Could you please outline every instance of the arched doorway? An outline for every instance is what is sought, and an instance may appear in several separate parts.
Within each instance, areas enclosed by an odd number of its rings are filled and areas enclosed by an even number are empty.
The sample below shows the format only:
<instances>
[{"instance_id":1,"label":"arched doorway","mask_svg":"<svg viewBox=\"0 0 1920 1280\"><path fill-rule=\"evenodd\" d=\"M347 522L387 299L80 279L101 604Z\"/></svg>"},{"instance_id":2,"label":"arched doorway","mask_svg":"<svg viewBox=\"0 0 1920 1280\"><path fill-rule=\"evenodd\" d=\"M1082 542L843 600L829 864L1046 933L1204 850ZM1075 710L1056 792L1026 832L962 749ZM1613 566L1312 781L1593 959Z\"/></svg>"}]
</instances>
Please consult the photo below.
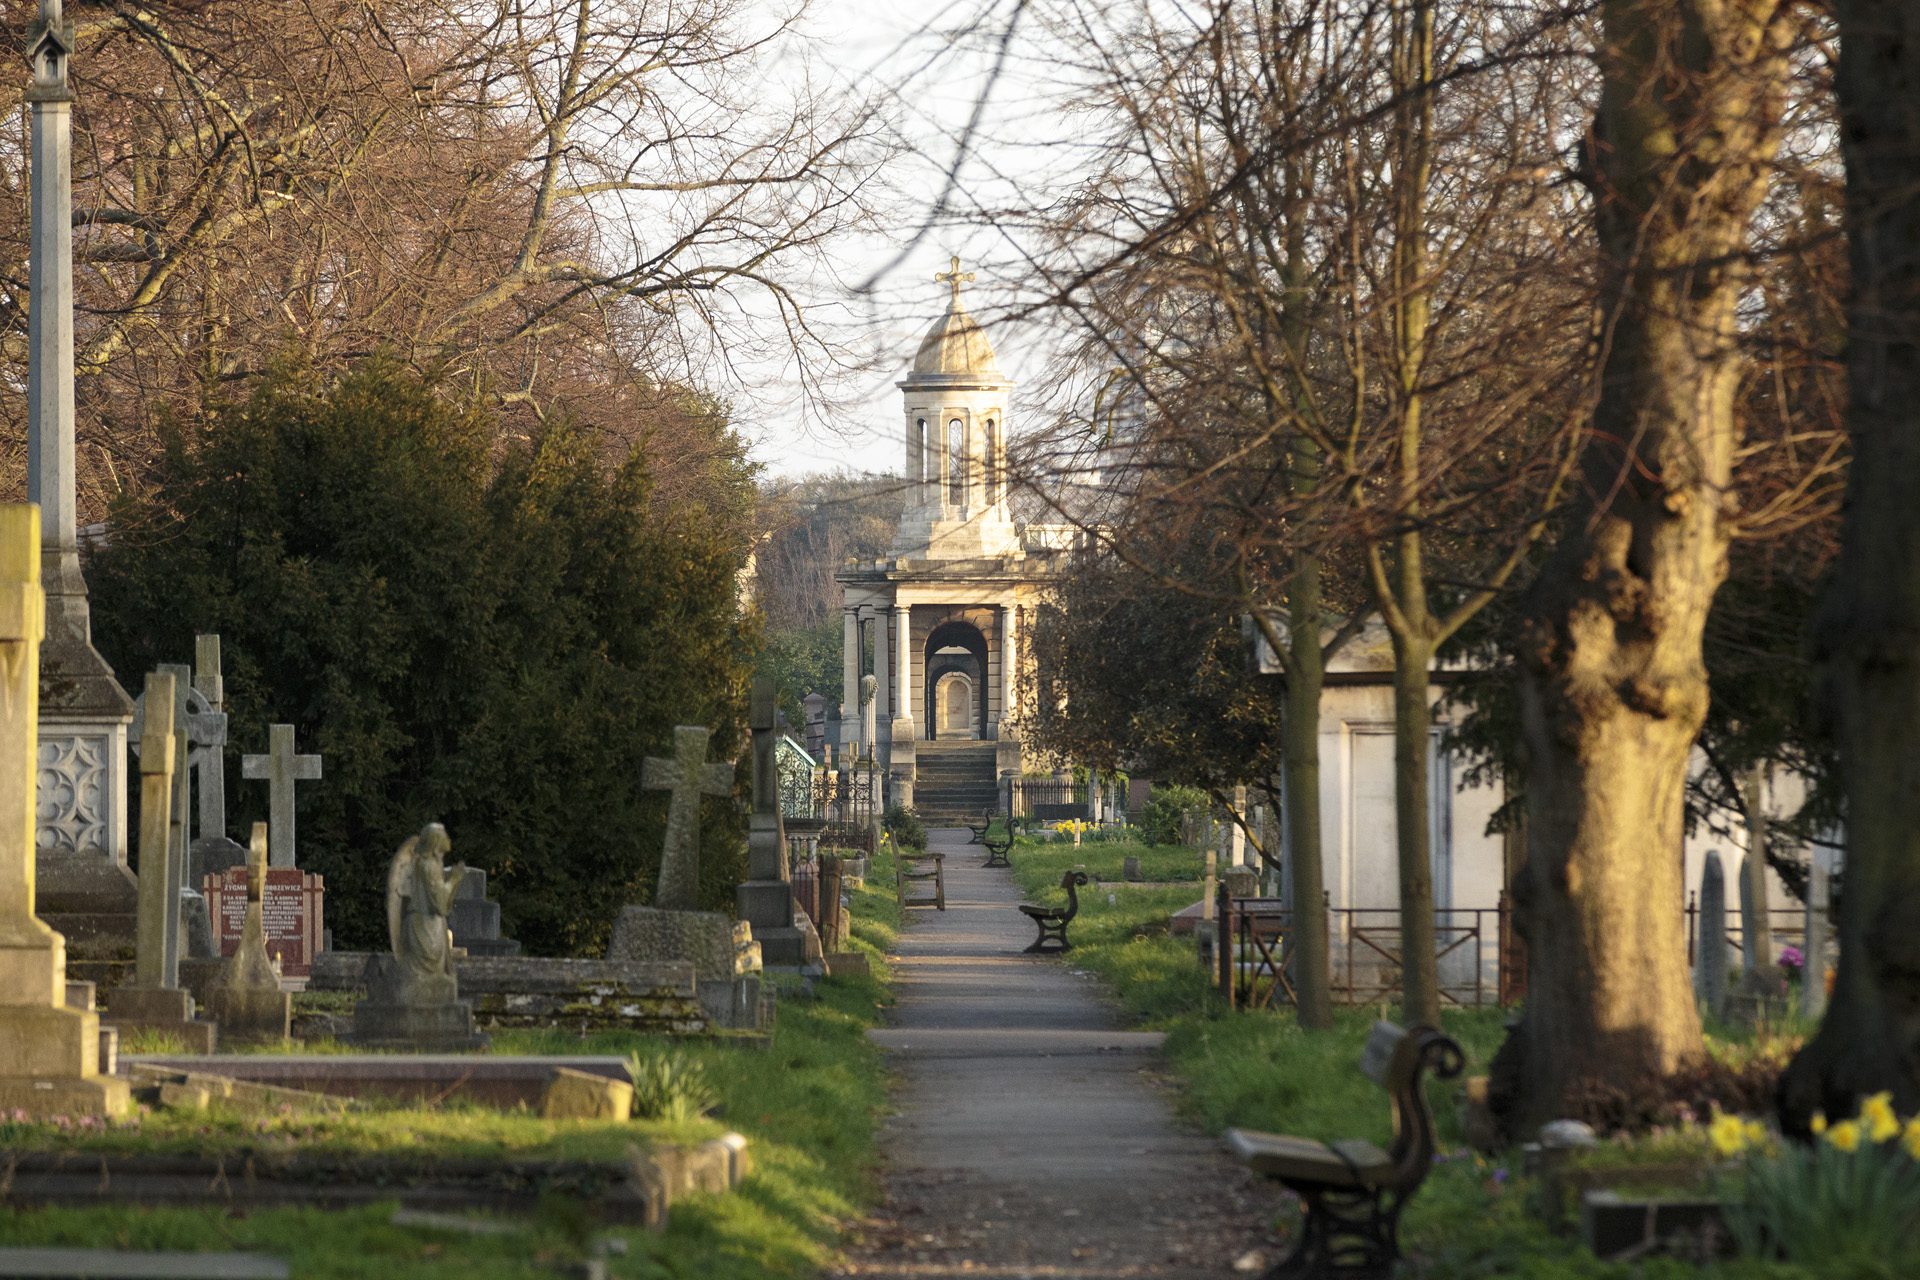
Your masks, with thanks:
<instances>
[{"instance_id":1,"label":"arched doorway","mask_svg":"<svg viewBox=\"0 0 1920 1280\"><path fill-rule=\"evenodd\" d=\"M969 675L959 670L948 670L939 677L936 686L936 714L935 737L942 739L970 739L978 736L974 727L973 682Z\"/></svg>"},{"instance_id":2,"label":"arched doorway","mask_svg":"<svg viewBox=\"0 0 1920 1280\"><path fill-rule=\"evenodd\" d=\"M924 648L924 721L927 737L945 740L983 738L988 719L987 699L988 649L986 638L977 626L962 620L951 620L933 628Z\"/></svg>"}]
</instances>

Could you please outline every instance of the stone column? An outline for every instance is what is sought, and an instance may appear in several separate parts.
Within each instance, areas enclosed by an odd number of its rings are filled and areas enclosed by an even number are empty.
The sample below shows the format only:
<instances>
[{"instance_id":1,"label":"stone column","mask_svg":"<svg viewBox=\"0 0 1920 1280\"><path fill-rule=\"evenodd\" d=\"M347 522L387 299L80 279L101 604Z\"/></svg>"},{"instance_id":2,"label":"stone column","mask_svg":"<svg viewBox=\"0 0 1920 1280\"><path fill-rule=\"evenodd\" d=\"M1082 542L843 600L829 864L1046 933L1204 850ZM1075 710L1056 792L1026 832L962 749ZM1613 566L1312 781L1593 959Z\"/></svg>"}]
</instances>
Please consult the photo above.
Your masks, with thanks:
<instances>
[{"instance_id":1,"label":"stone column","mask_svg":"<svg viewBox=\"0 0 1920 1280\"><path fill-rule=\"evenodd\" d=\"M1001 717L1003 722L1011 723L1017 720L1018 702L1018 618L1017 605L1010 603L1000 606L1001 653Z\"/></svg>"},{"instance_id":2,"label":"stone column","mask_svg":"<svg viewBox=\"0 0 1920 1280\"><path fill-rule=\"evenodd\" d=\"M914 714L912 682L911 606L897 603L893 609L896 651L892 674L894 678L894 718L891 724L891 740L888 764L895 802L906 808L912 808L917 765L916 722Z\"/></svg>"},{"instance_id":3,"label":"stone column","mask_svg":"<svg viewBox=\"0 0 1920 1280\"><path fill-rule=\"evenodd\" d=\"M28 332L28 498L39 506L45 627L40 657L36 844L41 911L131 916L138 898L126 861L127 726L132 718L132 702L91 642L88 602L78 551L73 370L74 356L70 172L71 104L67 69L73 47L73 24L64 20L60 0L42 0L39 19L29 27L27 44L34 76L25 96L31 107L31 224Z\"/></svg>"},{"instance_id":4,"label":"stone column","mask_svg":"<svg viewBox=\"0 0 1920 1280\"><path fill-rule=\"evenodd\" d=\"M843 609L843 691L840 706L841 728L838 745L845 746L859 733L854 726L858 715L858 686L860 671L858 608L849 606Z\"/></svg>"},{"instance_id":5,"label":"stone column","mask_svg":"<svg viewBox=\"0 0 1920 1280\"><path fill-rule=\"evenodd\" d=\"M1765 854L1767 825L1764 807L1767 765L1761 763L1753 766L1745 780L1745 803L1748 834L1748 854L1743 862L1740 901L1742 916L1743 971L1747 976L1773 972L1774 953L1772 943L1769 892Z\"/></svg>"},{"instance_id":6,"label":"stone column","mask_svg":"<svg viewBox=\"0 0 1920 1280\"><path fill-rule=\"evenodd\" d=\"M876 608L873 616L874 638L874 662L873 673L877 679L876 702L876 716L879 722L890 726L895 714L891 709L893 685L890 675L891 658L893 649L888 629L890 610Z\"/></svg>"},{"instance_id":7,"label":"stone column","mask_svg":"<svg viewBox=\"0 0 1920 1280\"><path fill-rule=\"evenodd\" d=\"M894 608L897 649L897 665L895 673L897 682L896 719L911 723L915 721L912 684L911 605L901 604Z\"/></svg>"}]
</instances>

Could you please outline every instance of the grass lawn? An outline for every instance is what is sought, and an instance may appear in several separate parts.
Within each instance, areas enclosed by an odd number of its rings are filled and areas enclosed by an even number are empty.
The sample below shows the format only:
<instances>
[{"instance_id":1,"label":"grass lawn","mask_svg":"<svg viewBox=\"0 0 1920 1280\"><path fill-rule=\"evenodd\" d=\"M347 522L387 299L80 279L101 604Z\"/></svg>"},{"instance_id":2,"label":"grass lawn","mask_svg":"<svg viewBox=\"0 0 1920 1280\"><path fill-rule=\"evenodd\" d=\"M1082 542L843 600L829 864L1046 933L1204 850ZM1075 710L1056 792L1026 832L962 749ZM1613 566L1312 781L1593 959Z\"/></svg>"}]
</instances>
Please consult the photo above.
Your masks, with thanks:
<instances>
[{"instance_id":1,"label":"grass lawn","mask_svg":"<svg viewBox=\"0 0 1920 1280\"><path fill-rule=\"evenodd\" d=\"M1339 1009L1334 1030L1317 1034L1299 1029L1290 1011L1229 1011L1207 984L1190 937L1168 937L1167 916L1199 900L1198 884L1159 888L1111 885L1080 890L1081 912L1070 929L1074 950L1060 962L1104 977L1124 1010L1143 1026L1166 1031L1165 1057L1181 1085L1184 1117L1208 1134L1242 1126L1324 1139L1363 1137L1385 1146L1392 1124L1385 1095L1357 1070L1361 1048L1374 1018L1399 1018L1394 1008ZM1525 1211L1529 1180L1520 1177L1518 1159L1487 1159L1466 1149L1453 1105L1454 1085L1432 1085L1440 1141L1447 1155L1405 1212L1401 1243L1414 1262L1405 1274L1427 1280L1506 1276L1543 1280L1675 1280L1707 1274L1727 1280L1810 1280L1821 1273L1779 1264L1740 1261L1707 1269L1671 1260L1605 1265L1569 1240L1552 1235ZM1079 866L1095 881L1120 881L1124 857L1138 856L1147 880L1198 880L1204 854L1189 848L1116 843L1036 843L1022 839L1011 854L1015 876L1033 902L1065 904L1061 874ZM1504 1010L1448 1011L1444 1027L1467 1054L1466 1074L1482 1074L1503 1037ZM1705 1152L1697 1132L1660 1142L1606 1148L1601 1161L1664 1161ZM1730 1059L1755 1051L1736 1036L1716 1037L1709 1044Z\"/></svg>"},{"instance_id":2,"label":"grass lawn","mask_svg":"<svg viewBox=\"0 0 1920 1280\"><path fill-rule=\"evenodd\" d=\"M334 1118L156 1114L108 1127L0 1122L0 1150L55 1147L79 1150L307 1150L616 1158L630 1141L693 1141L733 1128L749 1137L754 1170L737 1193L695 1196L674 1204L668 1231L656 1237L637 1227L598 1231L572 1205L557 1201L513 1233L487 1236L391 1225L395 1203L347 1213L285 1208L234 1218L210 1209L0 1210L0 1244L149 1249L241 1249L289 1258L296 1280L503 1280L547 1274L558 1264L586 1257L593 1239L615 1234L627 1240L628 1256L609 1259L615 1277L756 1277L811 1275L835 1247L840 1223L872 1199L874 1118L885 1101L882 1061L864 1035L890 1001L884 958L898 927L889 860L854 897L852 947L867 953L875 976L816 983L817 1000L783 993L771 1049L759 1051L695 1041L670 1046L700 1064L720 1095L725 1117L673 1126L650 1122L549 1122L532 1115L463 1107L381 1109ZM622 1053L665 1048L658 1038L633 1035L508 1032L494 1036L494 1050L504 1053Z\"/></svg>"}]
</instances>

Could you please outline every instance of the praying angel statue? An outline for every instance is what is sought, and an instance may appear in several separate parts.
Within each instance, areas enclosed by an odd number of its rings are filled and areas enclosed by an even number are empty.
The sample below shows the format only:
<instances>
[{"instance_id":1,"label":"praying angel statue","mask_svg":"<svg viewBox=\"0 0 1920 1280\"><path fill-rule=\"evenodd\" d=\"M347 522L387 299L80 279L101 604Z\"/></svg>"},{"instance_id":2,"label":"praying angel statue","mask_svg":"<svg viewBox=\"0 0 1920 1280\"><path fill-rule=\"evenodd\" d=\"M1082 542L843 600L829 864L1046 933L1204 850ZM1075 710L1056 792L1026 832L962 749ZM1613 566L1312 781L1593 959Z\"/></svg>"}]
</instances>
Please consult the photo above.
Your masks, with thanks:
<instances>
[{"instance_id":1,"label":"praying angel statue","mask_svg":"<svg viewBox=\"0 0 1920 1280\"><path fill-rule=\"evenodd\" d=\"M450 849L450 841L442 824L430 823L402 845L391 864L388 882L387 909L392 951L399 967L400 1004L435 1004L458 999L448 917L455 890L468 871L463 862L449 872L443 868L443 857Z\"/></svg>"}]
</instances>

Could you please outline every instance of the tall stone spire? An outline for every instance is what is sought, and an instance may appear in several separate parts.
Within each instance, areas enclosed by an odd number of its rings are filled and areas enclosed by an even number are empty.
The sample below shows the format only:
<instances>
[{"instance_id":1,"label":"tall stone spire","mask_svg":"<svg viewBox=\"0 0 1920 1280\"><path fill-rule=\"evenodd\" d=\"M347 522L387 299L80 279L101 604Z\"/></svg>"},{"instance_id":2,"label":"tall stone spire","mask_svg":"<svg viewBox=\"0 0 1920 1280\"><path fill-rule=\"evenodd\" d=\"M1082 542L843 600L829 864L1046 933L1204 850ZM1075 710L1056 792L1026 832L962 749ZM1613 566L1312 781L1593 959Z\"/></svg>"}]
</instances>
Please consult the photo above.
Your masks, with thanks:
<instances>
[{"instance_id":1,"label":"tall stone spire","mask_svg":"<svg viewBox=\"0 0 1920 1280\"><path fill-rule=\"evenodd\" d=\"M77 526L71 189L71 93L68 76L74 45L74 25L64 18L62 0L40 0L40 16L29 28L27 46L33 77L25 96L31 107L31 230L28 397L29 497L42 515L42 578L46 595L46 637L40 652L39 770L36 836L43 912L131 910L132 882L126 868L126 737L133 704L91 642L87 590L80 568Z\"/></svg>"}]
</instances>

